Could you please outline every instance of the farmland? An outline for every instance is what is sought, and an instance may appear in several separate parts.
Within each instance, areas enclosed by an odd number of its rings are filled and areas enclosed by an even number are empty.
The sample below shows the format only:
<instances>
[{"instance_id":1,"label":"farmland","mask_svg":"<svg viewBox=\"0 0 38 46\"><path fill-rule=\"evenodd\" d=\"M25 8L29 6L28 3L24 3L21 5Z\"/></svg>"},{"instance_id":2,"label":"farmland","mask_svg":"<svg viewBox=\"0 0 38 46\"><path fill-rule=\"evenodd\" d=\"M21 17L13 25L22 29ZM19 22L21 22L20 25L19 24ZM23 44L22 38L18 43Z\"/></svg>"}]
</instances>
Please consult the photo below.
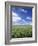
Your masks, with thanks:
<instances>
[{"instance_id":1,"label":"farmland","mask_svg":"<svg viewBox=\"0 0 38 46\"><path fill-rule=\"evenodd\" d=\"M21 38L28 37L32 37L32 25L13 25L12 28L11 33L11 37L14 38Z\"/></svg>"}]
</instances>

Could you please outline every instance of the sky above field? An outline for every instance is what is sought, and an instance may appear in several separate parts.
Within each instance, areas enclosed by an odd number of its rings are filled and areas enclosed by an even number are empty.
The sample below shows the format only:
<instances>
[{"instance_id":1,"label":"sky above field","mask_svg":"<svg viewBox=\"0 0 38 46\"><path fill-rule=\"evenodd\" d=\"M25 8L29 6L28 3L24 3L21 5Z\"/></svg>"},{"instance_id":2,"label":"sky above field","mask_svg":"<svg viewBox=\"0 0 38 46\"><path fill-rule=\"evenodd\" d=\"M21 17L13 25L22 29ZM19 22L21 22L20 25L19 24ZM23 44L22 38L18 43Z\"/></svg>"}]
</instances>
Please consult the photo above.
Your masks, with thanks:
<instances>
[{"instance_id":1,"label":"sky above field","mask_svg":"<svg viewBox=\"0 0 38 46\"><path fill-rule=\"evenodd\" d=\"M15 7L17 6L11 8L12 14L12 21L14 25L29 25L27 24L32 25L32 8L30 7Z\"/></svg>"}]
</instances>

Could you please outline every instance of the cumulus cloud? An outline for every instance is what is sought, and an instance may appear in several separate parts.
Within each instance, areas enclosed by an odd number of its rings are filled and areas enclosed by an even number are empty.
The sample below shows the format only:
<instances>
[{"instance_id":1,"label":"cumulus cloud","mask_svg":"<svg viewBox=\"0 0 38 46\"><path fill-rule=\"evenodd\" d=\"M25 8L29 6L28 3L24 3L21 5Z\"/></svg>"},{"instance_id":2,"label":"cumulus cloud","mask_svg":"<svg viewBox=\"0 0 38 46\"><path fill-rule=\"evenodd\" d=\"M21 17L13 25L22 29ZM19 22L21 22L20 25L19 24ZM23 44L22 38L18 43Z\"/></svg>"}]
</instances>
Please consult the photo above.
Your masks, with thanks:
<instances>
[{"instance_id":1,"label":"cumulus cloud","mask_svg":"<svg viewBox=\"0 0 38 46\"><path fill-rule=\"evenodd\" d=\"M17 13L13 12L12 13L12 21L14 25L29 25L27 24L31 25L31 22L29 22L29 23L20 17L19 16ZM29 17L25 18L28 19L32 19Z\"/></svg>"},{"instance_id":2,"label":"cumulus cloud","mask_svg":"<svg viewBox=\"0 0 38 46\"><path fill-rule=\"evenodd\" d=\"M20 9L21 11L27 13L28 11L21 8Z\"/></svg>"},{"instance_id":3,"label":"cumulus cloud","mask_svg":"<svg viewBox=\"0 0 38 46\"><path fill-rule=\"evenodd\" d=\"M17 14L16 13L12 11L12 13L13 17L17 17L19 15Z\"/></svg>"},{"instance_id":4,"label":"cumulus cloud","mask_svg":"<svg viewBox=\"0 0 38 46\"><path fill-rule=\"evenodd\" d=\"M20 24L18 25L23 24L25 23L25 20L18 16L18 14L14 12L12 12L12 20L13 24L17 25Z\"/></svg>"},{"instance_id":5,"label":"cumulus cloud","mask_svg":"<svg viewBox=\"0 0 38 46\"><path fill-rule=\"evenodd\" d=\"M20 8L21 11L26 11L24 9Z\"/></svg>"},{"instance_id":6,"label":"cumulus cloud","mask_svg":"<svg viewBox=\"0 0 38 46\"><path fill-rule=\"evenodd\" d=\"M14 12L13 12L12 13L12 20L16 22L17 21L22 19L18 16L18 14Z\"/></svg>"},{"instance_id":7,"label":"cumulus cloud","mask_svg":"<svg viewBox=\"0 0 38 46\"><path fill-rule=\"evenodd\" d=\"M31 20L31 17L26 17L26 19Z\"/></svg>"}]
</instances>

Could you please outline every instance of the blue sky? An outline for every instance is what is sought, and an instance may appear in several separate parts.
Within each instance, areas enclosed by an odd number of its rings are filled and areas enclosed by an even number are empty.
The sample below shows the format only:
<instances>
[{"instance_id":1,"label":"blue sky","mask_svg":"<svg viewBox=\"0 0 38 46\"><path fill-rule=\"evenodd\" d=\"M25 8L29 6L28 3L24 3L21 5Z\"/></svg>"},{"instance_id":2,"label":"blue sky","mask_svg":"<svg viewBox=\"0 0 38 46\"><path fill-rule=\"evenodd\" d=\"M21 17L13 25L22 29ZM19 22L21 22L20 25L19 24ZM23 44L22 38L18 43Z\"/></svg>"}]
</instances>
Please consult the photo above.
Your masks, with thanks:
<instances>
[{"instance_id":1,"label":"blue sky","mask_svg":"<svg viewBox=\"0 0 38 46\"><path fill-rule=\"evenodd\" d=\"M12 14L12 21L14 25L29 25L27 24L32 25L32 8L30 7L15 7L17 6L11 8Z\"/></svg>"}]
</instances>

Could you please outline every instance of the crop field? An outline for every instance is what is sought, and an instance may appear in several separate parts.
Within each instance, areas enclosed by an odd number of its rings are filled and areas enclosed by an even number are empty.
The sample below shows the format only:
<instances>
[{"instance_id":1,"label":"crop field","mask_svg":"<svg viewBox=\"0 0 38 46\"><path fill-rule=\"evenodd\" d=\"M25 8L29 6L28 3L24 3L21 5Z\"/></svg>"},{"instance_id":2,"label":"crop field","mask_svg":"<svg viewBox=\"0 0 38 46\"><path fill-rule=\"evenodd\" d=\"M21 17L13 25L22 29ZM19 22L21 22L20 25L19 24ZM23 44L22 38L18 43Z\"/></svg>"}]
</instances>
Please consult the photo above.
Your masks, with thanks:
<instances>
[{"instance_id":1,"label":"crop field","mask_svg":"<svg viewBox=\"0 0 38 46\"><path fill-rule=\"evenodd\" d=\"M21 38L28 37L32 37L32 25L13 25L11 32L11 37L14 38Z\"/></svg>"}]
</instances>

